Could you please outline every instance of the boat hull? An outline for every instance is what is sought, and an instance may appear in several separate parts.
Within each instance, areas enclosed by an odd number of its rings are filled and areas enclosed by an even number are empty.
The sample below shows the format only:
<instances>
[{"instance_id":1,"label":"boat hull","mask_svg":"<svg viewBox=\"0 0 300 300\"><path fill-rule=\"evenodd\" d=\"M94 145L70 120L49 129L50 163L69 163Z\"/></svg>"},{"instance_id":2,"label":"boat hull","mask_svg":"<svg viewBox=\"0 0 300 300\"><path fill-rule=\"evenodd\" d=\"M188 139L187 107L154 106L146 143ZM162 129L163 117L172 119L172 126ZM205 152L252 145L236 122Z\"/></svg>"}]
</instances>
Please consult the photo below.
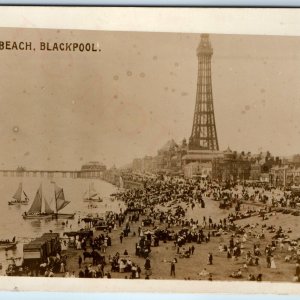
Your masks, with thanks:
<instances>
[{"instance_id":1,"label":"boat hull","mask_svg":"<svg viewBox=\"0 0 300 300\"><path fill-rule=\"evenodd\" d=\"M43 219L52 218L53 214L40 214L30 215L26 214L28 215L23 214L22 217L23 215L23 219Z\"/></svg>"},{"instance_id":2,"label":"boat hull","mask_svg":"<svg viewBox=\"0 0 300 300\"><path fill-rule=\"evenodd\" d=\"M57 214L53 214L52 218L55 219L74 219L75 215L75 213L71 214L67 214L59 213Z\"/></svg>"},{"instance_id":3,"label":"boat hull","mask_svg":"<svg viewBox=\"0 0 300 300\"><path fill-rule=\"evenodd\" d=\"M18 202L10 201L9 200L8 205L28 205L28 202Z\"/></svg>"},{"instance_id":4,"label":"boat hull","mask_svg":"<svg viewBox=\"0 0 300 300\"><path fill-rule=\"evenodd\" d=\"M15 243L0 243L0 250L8 250L16 248L17 242L13 242Z\"/></svg>"},{"instance_id":5,"label":"boat hull","mask_svg":"<svg viewBox=\"0 0 300 300\"><path fill-rule=\"evenodd\" d=\"M103 202L103 199L85 199L82 201L87 202Z\"/></svg>"},{"instance_id":6,"label":"boat hull","mask_svg":"<svg viewBox=\"0 0 300 300\"><path fill-rule=\"evenodd\" d=\"M64 214L60 213L56 214L54 213L52 214L44 214L28 215L23 214L23 218L26 219L74 219L75 215L75 213L73 214Z\"/></svg>"}]
</instances>

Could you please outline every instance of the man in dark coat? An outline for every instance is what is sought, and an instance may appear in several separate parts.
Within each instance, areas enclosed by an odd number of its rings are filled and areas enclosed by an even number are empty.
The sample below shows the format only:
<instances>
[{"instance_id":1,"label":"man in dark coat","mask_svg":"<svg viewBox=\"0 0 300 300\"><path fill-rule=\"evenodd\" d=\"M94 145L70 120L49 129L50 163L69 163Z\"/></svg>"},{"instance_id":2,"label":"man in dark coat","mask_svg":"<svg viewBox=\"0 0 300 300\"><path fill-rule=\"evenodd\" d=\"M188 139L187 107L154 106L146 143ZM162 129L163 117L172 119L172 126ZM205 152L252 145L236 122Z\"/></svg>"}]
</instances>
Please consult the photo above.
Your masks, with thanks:
<instances>
[{"instance_id":1,"label":"man in dark coat","mask_svg":"<svg viewBox=\"0 0 300 300\"><path fill-rule=\"evenodd\" d=\"M82 258L79 254L78 260L79 270L81 268L82 260Z\"/></svg>"},{"instance_id":2,"label":"man in dark coat","mask_svg":"<svg viewBox=\"0 0 300 300\"><path fill-rule=\"evenodd\" d=\"M172 260L171 265L170 276L171 276L175 277L175 264Z\"/></svg>"}]
</instances>

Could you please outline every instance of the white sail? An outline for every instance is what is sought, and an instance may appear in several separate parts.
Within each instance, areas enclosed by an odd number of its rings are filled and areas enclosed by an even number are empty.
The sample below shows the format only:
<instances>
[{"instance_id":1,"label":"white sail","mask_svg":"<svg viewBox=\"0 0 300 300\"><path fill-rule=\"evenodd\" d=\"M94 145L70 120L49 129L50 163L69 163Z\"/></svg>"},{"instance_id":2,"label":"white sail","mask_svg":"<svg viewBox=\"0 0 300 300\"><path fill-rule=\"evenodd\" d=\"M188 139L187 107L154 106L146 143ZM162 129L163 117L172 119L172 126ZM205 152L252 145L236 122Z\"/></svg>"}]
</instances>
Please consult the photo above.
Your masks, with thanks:
<instances>
[{"instance_id":1,"label":"white sail","mask_svg":"<svg viewBox=\"0 0 300 300\"><path fill-rule=\"evenodd\" d=\"M66 206L70 203L70 201L66 201L65 198L63 188L61 188L56 185L55 186L55 194L56 206L56 210L57 212L64 208Z\"/></svg>"},{"instance_id":2,"label":"white sail","mask_svg":"<svg viewBox=\"0 0 300 300\"><path fill-rule=\"evenodd\" d=\"M42 207L42 184L40 184L40 186L36 193L34 200L28 212L30 214L41 213Z\"/></svg>"},{"instance_id":3,"label":"white sail","mask_svg":"<svg viewBox=\"0 0 300 300\"><path fill-rule=\"evenodd\" d=\"M95 190L94 185L95 184L91 183L89 184L89 188L83 195L83 199L88 200L99 199L100 197L99 193Z\"/></svg>"},{"instance_id":4,"label":"white sail","mask_svg":"<svg viewBox=\"0 0 300 300\"><path fill-rule=\"evenodd\" d=\"M89 189L89 198L92 198L96 196L97 194L97 192L94 187L94 183L91 183Z\"/></svg>"},{"instance_id":5,"label":"white sail","mask_svg":"<svg viewBox=\"0 0 300 300\"><path fill-rule=\"evenodd\" d=\"M20 183L18 188L16 192L15 193L12 198L16 200L16 202L21 202L22 194L22 183Z\"/></svg>"},{"instance_id":6,"label":"white sail","mask_svg":"<svg viewBox=\"0 0 300 300\"><path fill-rule=\"evenodd\" d=\"M51 208L46 199L44 197L45 210L44 208L45 212L45 213L50 214L55 212L51 209Z\"/></svg>"}]
</instances>

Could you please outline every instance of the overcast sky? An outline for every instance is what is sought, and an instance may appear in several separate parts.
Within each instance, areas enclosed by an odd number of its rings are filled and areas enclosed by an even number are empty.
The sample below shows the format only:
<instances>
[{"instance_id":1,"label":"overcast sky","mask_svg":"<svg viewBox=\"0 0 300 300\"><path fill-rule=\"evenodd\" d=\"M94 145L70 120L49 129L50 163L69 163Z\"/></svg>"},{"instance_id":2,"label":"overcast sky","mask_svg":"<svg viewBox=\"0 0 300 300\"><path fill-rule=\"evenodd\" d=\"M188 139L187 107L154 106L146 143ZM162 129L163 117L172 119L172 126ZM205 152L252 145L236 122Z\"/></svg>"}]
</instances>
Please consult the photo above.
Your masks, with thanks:
<instances>
[{"instance_id":1,"label":"overcast sky","mask_svg":"<svg viewBox=\"0 0 300 300\"><path fill-rule=\"evenodd\" d=\"M97 160L109 166L122 166L136 157L154 154L168 140L173 138L178 142L191 134L193 113L196 95L197 71L196 50L201 34L137 33L88 31L24 30L1 29L1 40L21 40L32 41L37 47L40 40L47 42L99 42L102 51L95 53L0 51L0 163L2 168L16 168L19 164L29 168L66 169L78 169L84 161ZM233 150L258 152L268 150L277 155L290 155L300 152L300 84L300 37L210 35L213 50L212 67L213 96L220 150L225 150L229 145Z\"/></svg>"}]
</instances>

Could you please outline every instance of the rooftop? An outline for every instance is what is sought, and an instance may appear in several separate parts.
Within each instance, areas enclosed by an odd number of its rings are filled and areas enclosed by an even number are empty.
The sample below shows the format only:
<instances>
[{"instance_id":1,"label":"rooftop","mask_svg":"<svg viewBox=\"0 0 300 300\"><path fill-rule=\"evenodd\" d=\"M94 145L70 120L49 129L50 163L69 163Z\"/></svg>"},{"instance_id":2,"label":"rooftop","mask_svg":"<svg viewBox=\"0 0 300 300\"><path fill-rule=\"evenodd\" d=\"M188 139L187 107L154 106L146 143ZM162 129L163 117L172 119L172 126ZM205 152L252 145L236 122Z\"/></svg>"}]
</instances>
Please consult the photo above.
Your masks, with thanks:
<instances>
[{"instance_id":1,"label":"rooftop","mask_svg":"<svg viewBox=\"0 0 300 300\"><path fill-rule=\"evenodd\" d=\"M160 149L158 150L161 151L165 152L171 150L173 148L178 146L174 140L173 138L172 140L170 140Z\"/></svg>"},{"instance_id":2,"label":"rooftop","mask_svg":"<svg viewBox=\"0 0 300 300\"><path fill-rule=\"evenodd\" d=\"M91 170L89 169L97 170L101 170L106 169L106 166L103 164L97 161L91 161L87 163L83 165L82 164L81 170Z\"/></svg>"}]
</instances>

